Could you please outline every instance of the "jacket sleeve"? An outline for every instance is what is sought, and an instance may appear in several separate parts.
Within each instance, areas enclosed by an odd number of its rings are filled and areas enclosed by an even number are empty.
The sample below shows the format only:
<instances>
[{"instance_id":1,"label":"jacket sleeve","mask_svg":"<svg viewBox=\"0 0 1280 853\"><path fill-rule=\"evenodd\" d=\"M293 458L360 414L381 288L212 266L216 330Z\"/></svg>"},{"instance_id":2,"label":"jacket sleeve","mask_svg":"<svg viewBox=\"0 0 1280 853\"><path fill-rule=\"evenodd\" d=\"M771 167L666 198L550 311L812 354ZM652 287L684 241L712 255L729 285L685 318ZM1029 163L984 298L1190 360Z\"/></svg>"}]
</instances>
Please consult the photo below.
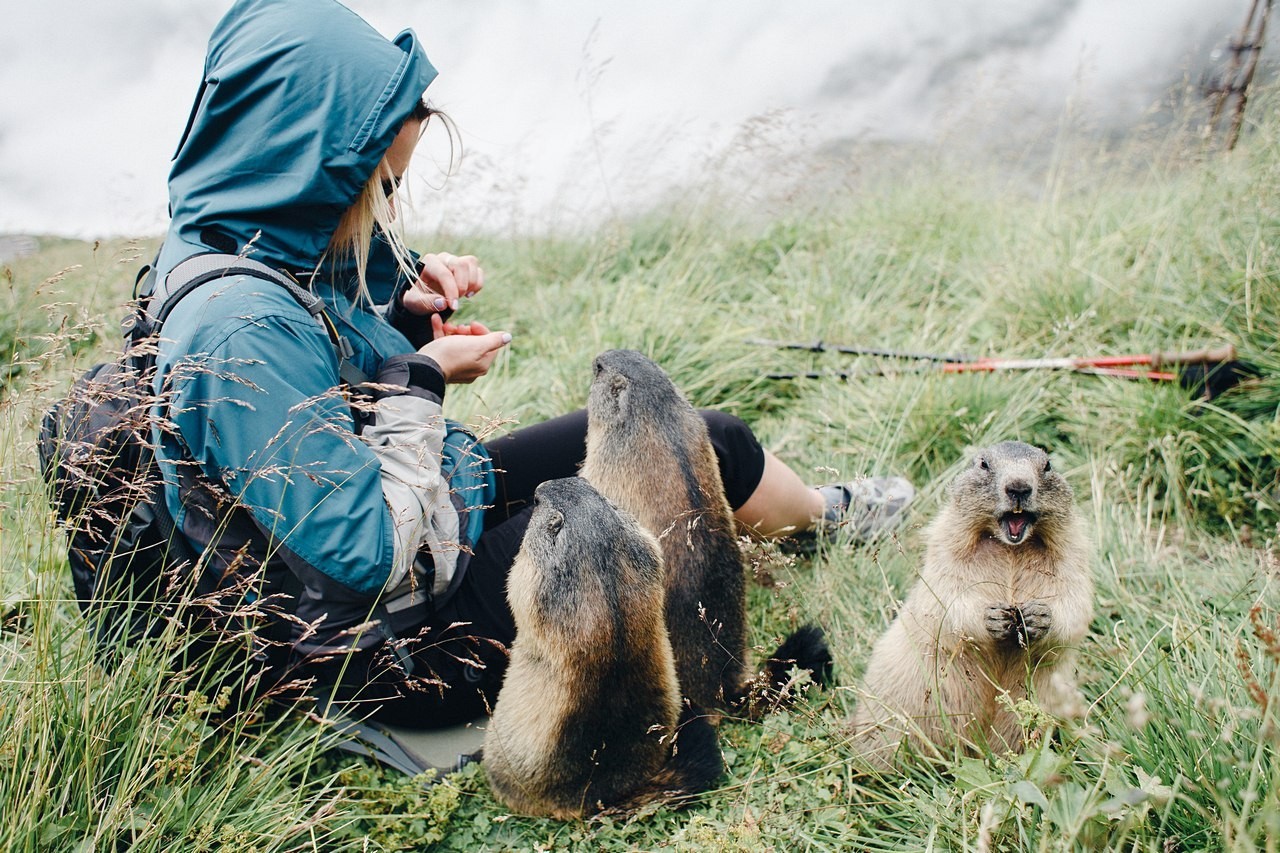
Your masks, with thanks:
<instances>
[{"instance_id":1,"label":"jacket sleeve","mask_svg":"<svg viewBox=\"0 0 1280 853\"><path fill-rule=\"evenodd\" d=\"M429 357L414 353L386 359L373 386L373 420L360 434L380 460L383 492L393 522L395 557L385 588L389 591L403 582L420 553L434 564L434 594L442 593L452 578L458 560L459 520L440 466L446 427L441 408L446 382L438 365Z\"/></svg>"},{"instance_id":2,"label":"jacket sleeve","mask_svg":"<svg viewBox=\"0 0 1280 853\"><path fill-rule=\"evenodd\" d=\"M413 518L412 505L435 507L441 484L439 451L444 432L439 393L389 393L375 403L374 434L357 437L349 403L338 386L337 362L326 333L281 290L250 301L251 309L223 307L219 317L202 318L184 356L168 366L169 414L188 456L211 478L222 483L265 531L299 561L304 585L324 599L324 586L340 585L344 597L372 599L412 563L411 539L421 534L429 541L444 541L450 531L432 534ZM430 364L418 364L424 390L444 381Z\"/></svg>"}]
</instances>

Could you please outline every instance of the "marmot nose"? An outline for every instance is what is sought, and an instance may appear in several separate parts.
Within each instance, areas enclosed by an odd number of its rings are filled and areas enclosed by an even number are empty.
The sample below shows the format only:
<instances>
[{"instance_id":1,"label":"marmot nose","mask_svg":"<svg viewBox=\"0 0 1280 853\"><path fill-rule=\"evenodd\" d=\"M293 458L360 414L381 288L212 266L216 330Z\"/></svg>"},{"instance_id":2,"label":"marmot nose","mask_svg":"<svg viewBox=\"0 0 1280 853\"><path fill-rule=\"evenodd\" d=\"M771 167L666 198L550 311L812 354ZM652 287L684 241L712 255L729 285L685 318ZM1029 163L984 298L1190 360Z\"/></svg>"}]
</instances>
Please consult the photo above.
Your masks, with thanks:
<instances>
[{"instance_id":1,"label":"marmot nose","mask_svg":"<svg viewBox=\"0 0 1280 853\"><path fill-rule=\"evenodd\" d=\"M1032 488L1027 482L1019 480L1010 483L1005 486L1005 491L1008 497L1017 505L1023 505L1028 501L1032 494Z\"/></svg>"}]
</instances>

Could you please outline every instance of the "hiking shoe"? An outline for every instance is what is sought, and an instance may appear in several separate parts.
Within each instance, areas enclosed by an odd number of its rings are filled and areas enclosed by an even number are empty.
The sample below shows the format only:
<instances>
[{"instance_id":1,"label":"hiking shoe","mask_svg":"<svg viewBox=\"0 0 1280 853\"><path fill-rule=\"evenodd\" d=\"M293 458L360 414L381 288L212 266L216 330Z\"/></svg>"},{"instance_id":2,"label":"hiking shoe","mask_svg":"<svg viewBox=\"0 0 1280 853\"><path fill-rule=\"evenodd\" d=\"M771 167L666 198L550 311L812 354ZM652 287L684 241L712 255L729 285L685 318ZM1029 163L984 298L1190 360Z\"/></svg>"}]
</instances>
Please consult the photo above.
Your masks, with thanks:
<instances>
[{"instance_id":1,"label":"hiking shoe","mask_svg":"<svg viewBox=\"0 0 1280 853\"><path fill-rule=\"evenodd\" d=\"M826 509L822 518L818 520L811 531L803 531L790 537L791 551L805 554L815 552L819 540L832 543L844 535L856 542L871 542L895 529L905 520L906 509L915 497L915 489L910 482L901 477L875 477L817 487L826 502Z\"/></svg>"}]
</instances>

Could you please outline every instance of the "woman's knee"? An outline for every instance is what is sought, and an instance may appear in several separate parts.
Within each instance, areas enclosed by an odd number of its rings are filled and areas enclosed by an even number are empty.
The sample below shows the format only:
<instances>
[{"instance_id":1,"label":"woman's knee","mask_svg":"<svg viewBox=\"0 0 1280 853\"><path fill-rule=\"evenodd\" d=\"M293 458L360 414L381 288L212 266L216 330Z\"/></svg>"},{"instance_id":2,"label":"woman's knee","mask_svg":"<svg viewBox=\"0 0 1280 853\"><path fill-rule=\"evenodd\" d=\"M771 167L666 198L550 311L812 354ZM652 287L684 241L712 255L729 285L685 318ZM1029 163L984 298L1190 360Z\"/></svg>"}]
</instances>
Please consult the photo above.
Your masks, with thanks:
<instances>
[{"instance_id":1,"label":"woman's knee","mask_svg":"<svg viewBox=\"0 0 1280 853\"><path fill-rule=\"evenodd\" d=\"M734 510L740 507L752 496L764 473L765 453L754 432L746 422L736 416L716 410L699 410L707 425L710 439L718 460L728 502Z\"/></svg>"}]
</instances>

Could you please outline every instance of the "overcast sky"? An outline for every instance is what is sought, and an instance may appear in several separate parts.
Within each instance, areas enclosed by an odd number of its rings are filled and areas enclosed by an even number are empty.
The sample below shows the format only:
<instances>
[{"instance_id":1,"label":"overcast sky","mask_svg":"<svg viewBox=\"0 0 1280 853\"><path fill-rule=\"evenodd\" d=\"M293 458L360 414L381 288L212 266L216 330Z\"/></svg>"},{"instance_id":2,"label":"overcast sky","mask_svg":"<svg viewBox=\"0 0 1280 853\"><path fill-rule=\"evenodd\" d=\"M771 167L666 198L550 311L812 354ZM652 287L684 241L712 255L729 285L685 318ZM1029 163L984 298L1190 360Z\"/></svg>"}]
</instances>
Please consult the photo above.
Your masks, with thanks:
<instances>
[{"instance_id":1,"label":"overcast sky","mask_svg":"<svg viewBox=\"0 0 1280 853\"><path fill-rule=\"evenodd\" d=\"M672 183L693 179L751 123L786 127L794 154L836 139L930 139L949 118L990 107L993 116L1057 116L1068 102L1118 124L1137 120L1171 83L1201 70L1244 22L1250 0L870 0L651 0L645 4L578 0L353 0L348 4L388 36L412 27L442 74L427 93L461 127L468 157L442 193L438 191L439 137L419 155L411 190L420 226L446 218L462 227L526 228L619 210ZM208 34L231 0L0 0L0 233L49 233L83 237L160 234L165 224L167 167L199 80Z\"/></svg>"}]
</instances>

